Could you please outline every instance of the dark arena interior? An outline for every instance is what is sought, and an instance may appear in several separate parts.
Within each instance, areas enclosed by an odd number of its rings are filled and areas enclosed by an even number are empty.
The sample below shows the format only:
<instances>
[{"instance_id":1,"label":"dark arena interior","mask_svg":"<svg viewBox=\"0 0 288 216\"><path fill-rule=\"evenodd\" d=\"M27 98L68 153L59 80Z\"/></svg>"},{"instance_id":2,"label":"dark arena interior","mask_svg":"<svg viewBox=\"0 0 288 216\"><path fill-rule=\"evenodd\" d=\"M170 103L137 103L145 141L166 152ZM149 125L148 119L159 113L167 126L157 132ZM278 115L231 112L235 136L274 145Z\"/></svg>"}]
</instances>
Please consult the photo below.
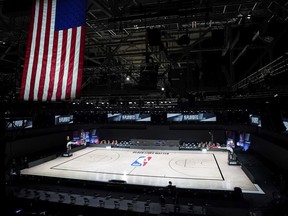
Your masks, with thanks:
<instances>
[{"instance_id":1,"label":"dark arena interior","mask_svg":"<svg viewBox=\"0 0 288 216\"><path fill-rule=\"evenodd\" d=\"M0 0L0 114L1 166L4 171L1 175L2 215L12 216L45 215L49 216L140 215L153 215L266 216L288 216L288 56L288 2L283 0L216 0L35 0Z\"/></svg>"}]
</instances>

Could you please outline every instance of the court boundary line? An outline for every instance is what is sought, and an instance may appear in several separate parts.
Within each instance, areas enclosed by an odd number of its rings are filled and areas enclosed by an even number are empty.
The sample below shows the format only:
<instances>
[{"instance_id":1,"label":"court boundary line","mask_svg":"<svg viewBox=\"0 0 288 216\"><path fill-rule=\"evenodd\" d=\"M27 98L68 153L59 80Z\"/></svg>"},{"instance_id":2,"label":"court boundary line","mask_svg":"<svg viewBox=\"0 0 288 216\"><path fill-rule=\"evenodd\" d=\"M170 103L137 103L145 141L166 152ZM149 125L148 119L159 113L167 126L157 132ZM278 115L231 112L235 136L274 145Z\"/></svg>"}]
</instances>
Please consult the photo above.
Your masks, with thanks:
<instances>
[{"instance_id":1,"label":"court boundary line","mask_svg":"<svg viewBox=\"0 0 288 216\"><path fill-rule=\"evenodd\" d=\"M182 179L200 180L205 180L220 181L224 181L220 179L204 178L198 178L194 177L194 178L183 177L167 176L163 176L147 175L129 174L125 174L125 175L121 173L122 174L118 173L102 172L90 171L86 170L86 171L81 170L77 170L61 168L51 168L49 169L59 170L70 171L86 173L108 174L112 175L131 176L143 177L156 178L165 178Z\"/></svg>"},{"instance_id":2,"label":"court boundary line","mask_svg":"<svg viewBox=\"0 0 288 216\"><path fill-rule=\"evenodd\" d=\"M217 160L215 155L213 154L215 153L212 153L217 166L223 181L225 181L225 179L222 172Z\"/></svg>"},{"instance_id":3,"label":"court boundary line","mask_svg":"<svg viewBox=\"0 0 288 216\"><path fill-rule=\"evenodd\" d=\"M97 150L97 149L90 151L76 157L66 161L58 164L54 166L50 167L50 169L55 169L55 167L60 166L64 164L72 161L86 155L91 153ZM116 152L118 156L118 158L116 160L120 157L119 153Z\"/></svg>"},{"instance_id":4,"label":"court boundary line","mask_svg":"<svg viewBox=\"0 0 288 216\"><path fill-rule=\"evenodd\" d=\"M217 161L214 155L214 153L205 153L208 155L213 155L216 165L217 166L222 179L217 179L217 181L225 181L225 180L220 169ZM184 174L180 172L171 167L171 161L174 159L176 158L174 158L170 160L169 163L169 167L176 172L179 173ZM210 178L206 178L209 180L209 179L212 180L216 180L211 178ZM196 178L194 179L198 179L200 178ZM198 154L200 153L195 153ZM191 179L193 179L192 177Z\"/></svg>"},{"instance_id":5,"label":"court boundary line","mask_svg":"<svg viewBox=\"0 0 288 216\"><path fill-rule=\"evenodd\" d=\"M183 177L169 176L147 175L131 174L131 173L136 167L129 172L126 176L146 177L158 178L163 178L182 179L201 180L221 181L225 181L224 180L223 176L216 159L215 158L214 153L208 153L213 155L215 161L219 171L222 179L217 178L189 177ZM77 172L86 173L105 174L114 175L125 176L123 175L125 174L121 173L101 172L85 170L72 169L64 168L59 168L59 166L72 161L86 155L91 153L97 150L97 149L90 151L71 159L53 166L51 167L50 168L50 169L55 170L59 170ZM119 155L118 159L120 156L118 152L115 152Z\"/></svg>"},{"instance_id":6,"label":"court boundary line","mask_svg":"<svg viewBox=\"0 0 288 216\"><path fill-rule=\"evenodd\" d=\"M172 176L169 177L165 175L161 176L141 175L133 174L131 175L127 174L123 174L107 172L101 172L85 170L85 171L81 170L77 170L69 169L59 168L59 166L68 162L70 162L76 159L91 153L98 150L99 149L95 149L88 152L86 152L80 155L75 156L71 159L67 158L63 163L63 161L53 166L49 168L47 167L49 169L54 170L58 170L61 172L60 170L73 171L79 172L86 173L106 174L112 175L111 179L103 180L97 179L99 180L84 179L80 179L78 178L75 179L88 181L95 182L109 182L109 180L113 179L113 175L115 175L115 179L118 179L118 176L122 176L124 177L125 175L130 176L140 177L147 178L162 178L163 180L171 178L172 179L176 179L180 181L184 181L188 179L188 180L201 181L205 180L216 181L215 183L221 181L226 181L224 177L215 154L211 152L210 154L213 154L213 156L221 176L222 176L222 180L218 178L219 179L204 178L194 177L180 177ZM258 186L259 185L253 184L255 188L256 189L250 190L242 190L243 193L264 194L266 193ZM33 176L41 176L46 177L46 176L45 175L41 175L28 173L24 174L23 173L20 175ZM59 178L59 177L58 175L54 173L54 175L48 175L47 177L58 178ZM66 179L74 179L76 178L70 177L66 177L60 176L60 179L61 178ZM171 151L178 154L179 153L186 153L188 152L180 151ZM127 152L131 150L129 149L130 150L125 149L124 151ZM192 152L198 154L201 152ZM127 182L127 184L133 184L135 183L131 183ZM191 187L186 188L191 190ZM219 161L220 163L221 165L221 161ZM224 189L225 191L228 189ZM117 148L116 153L118 150Z\"/></svg>"}]
</instances>

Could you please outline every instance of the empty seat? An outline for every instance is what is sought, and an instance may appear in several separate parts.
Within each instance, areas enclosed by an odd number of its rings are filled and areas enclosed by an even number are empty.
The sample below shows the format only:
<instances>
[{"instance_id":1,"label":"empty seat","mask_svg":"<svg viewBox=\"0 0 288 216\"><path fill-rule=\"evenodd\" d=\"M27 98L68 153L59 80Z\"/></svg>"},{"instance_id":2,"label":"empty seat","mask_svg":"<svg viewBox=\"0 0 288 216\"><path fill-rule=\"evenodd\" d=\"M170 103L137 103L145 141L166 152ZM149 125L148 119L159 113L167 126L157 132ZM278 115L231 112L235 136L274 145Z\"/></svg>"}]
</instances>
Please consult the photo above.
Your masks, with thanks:
<instances>
[{"instance_id":1,"label":"empty seat","mask_svg":"<svg viewBox=\"0 0 288 216\"><path fill-rule=\"evenodd\" d=\"M103 208L105 206L105 202L103 200L99 200L99 206Z\"/></svg>"}]
</instances>

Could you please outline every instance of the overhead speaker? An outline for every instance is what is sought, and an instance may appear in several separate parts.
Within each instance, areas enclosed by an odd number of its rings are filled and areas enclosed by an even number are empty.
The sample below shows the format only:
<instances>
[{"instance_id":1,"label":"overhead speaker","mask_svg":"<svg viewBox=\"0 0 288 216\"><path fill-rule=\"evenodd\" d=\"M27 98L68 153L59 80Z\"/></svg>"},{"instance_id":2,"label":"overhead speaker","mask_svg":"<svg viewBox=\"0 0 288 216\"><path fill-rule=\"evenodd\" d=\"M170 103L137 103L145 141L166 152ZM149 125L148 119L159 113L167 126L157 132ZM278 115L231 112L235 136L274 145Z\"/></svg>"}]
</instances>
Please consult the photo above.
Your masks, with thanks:
<instances>
[{"instance_id":1,"label":"overhead speaker","mask_svg":"<svg viewBox=\"0 0 288 216\"><path fill-rule=\"evenodd\" d=\"M148 42L150 46L160 46L161 44L161 31L158 29L147 29L147 36Z\"/></svg>"},{"instance_id":2,"label":"overhead speaker","mask_svg":"<svg viewBox=\"0 0 288 216\"><path fill-rule=\"evenodd\" d=\"M190 37L187 35L183 35L177 40L177 44L180 45L189 45L190 43Z\"/></svg>"},{"instance_id":3,"label":"overhead speaker","mask_svg":"<svg viewBox=\"0 0 288 216\"><path fill-rule=\"evenodd\" d=\"M139 87L140 89L145 90L154 90L157 88L158 74L158 66L157 64L153 64L155 65L142 66L140 74Z\"/></svg>"},{"instance_id":4,"label":"overhead speaker","mask_svg":"<svg viewBox=\"0 0 288 216\"><path fill-rule=\"evenodd\" d=\"M286 128L284 124L282 119L282 115L279 104L273 100L270 100L269 103L265 103L264 109L262 114L261 117L261 127L265 129L280 132L282 132L286 130Z\"/></svg>"},{"instance_id":5,"label":"overhead speaker","mask_svg":"<svg viewBox=\"0 0 288 216\"><path fill-rule=\"evenodd\" d=\"M30 15L31 11L32 5L33 0L24 0L26 1L20 0L7 0L3 2L2 12L5 16L12 17L17 17L26 15Z\"/></svg>"},{"instance_id":6,"label":"overhead speaker","mask_svg":"<svg viewBox=\"0 0 288 216\"><path fill-rule=\"evenodd\" d=\"M286 28L286 24L277 18L278 17L273 16L270 20L263 25L262 26L259 31L260 36L259 38L263 41L267 43L269 43L274 42L272 41L280 35L283 30L284 29Z\"/></svg>"},{"instance_id":7,"label":"overhead speaker","mask_svg":"<svg viewBox=\"0 0 288 216\"><path fill-rule=\"evenodd\" d=\"M272 102L269 107L269 114L273 130L278 132L282 132L286 130L286 128L284 124L282 119L282 115L278 104Z\"/></svg>"},{"instance_id":8,"label":"overhead speaker","mask_svg":"<svg viewBox=\"0 0 288 216\"><path fill-rule=\"evenodd\" d=\"M288 10L283 6L278 3L276 2L278 1L271 1L271 2L267 8L268 10L280 20L286 22L288 18ZM287 6L287 3L286 4Z\"/></svg>"}]
</instances>

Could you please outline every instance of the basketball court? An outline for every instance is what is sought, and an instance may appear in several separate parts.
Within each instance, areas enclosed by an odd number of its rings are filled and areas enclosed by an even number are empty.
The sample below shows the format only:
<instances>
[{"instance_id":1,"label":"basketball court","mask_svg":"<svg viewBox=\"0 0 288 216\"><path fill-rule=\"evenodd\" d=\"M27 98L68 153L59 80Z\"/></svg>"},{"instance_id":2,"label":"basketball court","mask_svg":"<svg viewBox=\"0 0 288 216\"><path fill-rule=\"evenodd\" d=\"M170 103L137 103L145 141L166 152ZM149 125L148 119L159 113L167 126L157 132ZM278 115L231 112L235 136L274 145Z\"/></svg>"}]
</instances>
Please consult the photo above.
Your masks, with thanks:
<instances>
[{"instance_id":1,"label":"basketball court","mask_svg":"<svg viewBox=\"0 0 288 216\"><path fill-rule=\"evenodd\" d=\"M73 153L72 157L59 157L55 159L33 167L21 170L21 175L29 175L76 179L81 180L107 182L110 181L124 181L129 184L166 187L170 180L177 188L198 189L223 190L234 190L234 187L240 187L243 193L264 193L258 185L252 183L243 171L240 166L232 166L228 165L228 153L224 151L181 151L161 150L121 149L88 147Z\"/></svg>"}]
</instances>

